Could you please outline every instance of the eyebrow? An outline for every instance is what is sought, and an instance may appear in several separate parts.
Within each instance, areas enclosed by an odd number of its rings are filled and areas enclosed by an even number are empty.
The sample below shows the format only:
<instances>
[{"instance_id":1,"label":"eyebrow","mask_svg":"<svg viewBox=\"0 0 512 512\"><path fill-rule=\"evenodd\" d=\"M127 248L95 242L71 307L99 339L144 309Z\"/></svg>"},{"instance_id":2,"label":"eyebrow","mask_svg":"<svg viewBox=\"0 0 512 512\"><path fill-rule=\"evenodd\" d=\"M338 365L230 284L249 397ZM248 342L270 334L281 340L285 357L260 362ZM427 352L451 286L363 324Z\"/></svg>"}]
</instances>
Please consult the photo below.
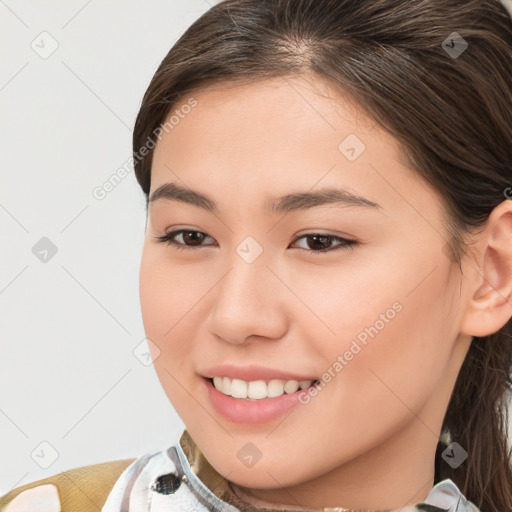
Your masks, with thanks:
<instances>
[{"instance_id":1,"label":"eyebrow","mask_svg":"<svg viewBox=\"0 0 512 512\"><path fill-rule=\"evenodd\" d=\"M348 206L354 206L370 208L382 208L379 204L369 200L344 188L323 188L313 192L300 192L288 194L265 203L265 212L269 215L274 215L312 208L319 206L333 204ZM165 183L156 189L151 195L148 204L161 200L177 201L199 207L211 213L217 214L219 210L217 203L206 195L202 193L175 183Z\"/></svg>"}]
</instances>

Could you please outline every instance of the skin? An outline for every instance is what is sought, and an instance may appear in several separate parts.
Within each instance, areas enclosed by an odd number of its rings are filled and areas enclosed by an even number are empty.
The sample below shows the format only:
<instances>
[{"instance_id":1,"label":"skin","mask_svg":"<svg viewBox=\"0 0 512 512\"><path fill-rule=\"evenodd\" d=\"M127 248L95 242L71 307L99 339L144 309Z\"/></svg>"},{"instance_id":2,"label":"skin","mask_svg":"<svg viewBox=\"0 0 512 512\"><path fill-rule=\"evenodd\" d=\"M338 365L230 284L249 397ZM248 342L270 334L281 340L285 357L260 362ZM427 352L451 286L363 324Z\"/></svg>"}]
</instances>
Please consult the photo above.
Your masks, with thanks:
<instances>
[{"instance_id":1,"label":"skin","mask_svg":"<svg viewBox=\"0 0 512 512\"><path fill-rule=\"evenodd\" d=\"M434 455L448 401L472 336L484 336L496 331L510 319L512 276L512 201L505 201L494 210L487 226L472 237L472 250L462 262L463 275L447 256L442 203L437 193L402 162L398 141L358 110L355 104L317 78L303 76L268 80L248 85L223 84L201 90L192 96L199 102L169 133L164 133L154 151L150 194L165 182L176 182L204 193L220 204L218 216L183 202L163 200L150 203L140 270L140 298L146 336L153 342L154 365L165 392L209 463L231 483L234 492L252 504L314 509L331 506L350 508L397 508L423 501L434 483ZM213 409L198 373L209 366L228 362L240 366L253 363L320 377L347 350L360 332L372 325L398 301L402 308L307 405L299 405L287 416L262 425L240 425L227 421ZM343 186L381 205L381 209L326 205L284 215L266 216L262 206L267 199L332 185ZM154 238L183 227L209 235L196 247L184 252ZM315 248L339 246L338 238L320 247L299 235L318 233L358 240L357 247L316 254ZM351 163L337 147L350 132L363 141L367 149ZM250 265L235 250L246 236L253 236L264 250ZM263 457L250 469L240 462L236 453L249 441L261 451ZM174 241L191 244L178 235Z\"/></svg>"}]
</instances>

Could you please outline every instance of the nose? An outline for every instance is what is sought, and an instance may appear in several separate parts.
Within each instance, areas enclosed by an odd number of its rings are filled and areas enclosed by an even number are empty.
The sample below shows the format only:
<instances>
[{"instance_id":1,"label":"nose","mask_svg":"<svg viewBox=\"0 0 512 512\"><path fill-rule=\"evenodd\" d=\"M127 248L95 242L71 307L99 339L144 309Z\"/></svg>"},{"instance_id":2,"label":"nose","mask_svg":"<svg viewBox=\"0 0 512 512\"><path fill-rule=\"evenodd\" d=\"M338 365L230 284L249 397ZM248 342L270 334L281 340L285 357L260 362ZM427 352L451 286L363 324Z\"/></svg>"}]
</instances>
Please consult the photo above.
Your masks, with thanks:
<instances>
[{"instance_id":1,"label":"nose","mask_svg":"<svg viewBox=\"0 0 512 512\"><path fill-rule=\"evenodd\" d=\"M240 259L232 262L232 266L213 290L214 294L212 301L213 306L210 318L210 333L227 342L233 344L245 344L256 338L280 339L287 330L287 317L285 305L286 293L290 294L285 285L265 263L258 260L252 263L248 263Z\"/></svg>"}]
</instances>

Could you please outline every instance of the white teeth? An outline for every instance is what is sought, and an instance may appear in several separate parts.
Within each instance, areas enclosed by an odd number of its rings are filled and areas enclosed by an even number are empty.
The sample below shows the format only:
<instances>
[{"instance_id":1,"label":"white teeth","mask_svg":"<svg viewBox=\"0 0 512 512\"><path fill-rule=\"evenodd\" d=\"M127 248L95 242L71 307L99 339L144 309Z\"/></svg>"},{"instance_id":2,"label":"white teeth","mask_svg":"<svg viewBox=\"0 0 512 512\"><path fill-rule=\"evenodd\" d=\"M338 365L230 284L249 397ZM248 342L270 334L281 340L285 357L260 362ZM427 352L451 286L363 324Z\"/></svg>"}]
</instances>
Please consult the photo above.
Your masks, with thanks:
<instances>
[{"instance_id":1,"label":"white teeth","mask_svg":"<svg viewBox=\"0 0 512 512\"><path fill-rule=\"evenodd\" d=\"M224 377L222 380L222 388L221 388L225 394L230 395L231 383L231 379L227 378L229 377Z\"/></svg>"},{"instance_id":2,"label":"white teeth","mask_svg":"<svg viewBox=\"0 0 512 512\"><path fill-rule=\"evenodd\" d=\"M289 394L292 393L293 393L298 390L299 386L299 382L295 380L289 380L291 381L287 381L284 387L284 391Z\"/></svg>"},{"instance_id":3,"label":"white teeth","mask_svg":"<svg viewBox=\"0 0 512 512\"><path fill-rule=\"evenodd\" d=\"M215 388L221 391L223 391L224 387L223 386L223 378L221 377L215 377L214 376L213 381Z\"/></svg>"},{"instance_id":4,"label":"white teeth","mask_svg":"<svg viewBox=\"0 0 512 512\"><path fill-rule=\"evenodd\" d=\"M261 399L267 397L267 386L264 380L254 381L249 382L247 392L247 397L254 399Z\"/></svg>"},{"instance_id":5,"label":"white teeth","mask_svg":"<svg viewBox=\"0 0 512 512\"><path fill-rule=\"evenodd\" d=\"M267 396L270 397L276 397L280 396L285 393L284 392L284 384L282 380L271 380L268 385L267 388Z\"/></svg>"},{"instance_id":6,"label":"white teeth","mask_svg":"<svg viewBox=\"0 0 512 512\"><path fill-rule=\"evenodd\" d=\"M302 389L309 387L314 381L310 381L304 380L306 381L299 381L299 387Z\"/></svg>"},{"instance_id":7,"label":"white teeth","mask_svg":"<svg viewBox=\"0 0 512 512\"><path fill-rule=\"evenodd\" d=\"M304 389L310 386L314 382L311 380L300 381L292 380L286 381L275 379L268 382L261 380L248 382L238 379L231 379L227 377L215 376L213 380L214 387L222 393L236 398L257 400L269 397L278 397L285 393L290 394L296 392L299 388Z\"/></svg>"},{"instance_id":8,"label":"white teeth","mask_svg":"<svg viewBox=\"0 0 512 512\"><path fill-rule=\"evenodd\" d=\"M246 398L247 396L247 391L248 387L247 382L237 379L233 379L231 383L231 389L230 393L232 397L239 398Z\"/></svg>"}]
</instances>

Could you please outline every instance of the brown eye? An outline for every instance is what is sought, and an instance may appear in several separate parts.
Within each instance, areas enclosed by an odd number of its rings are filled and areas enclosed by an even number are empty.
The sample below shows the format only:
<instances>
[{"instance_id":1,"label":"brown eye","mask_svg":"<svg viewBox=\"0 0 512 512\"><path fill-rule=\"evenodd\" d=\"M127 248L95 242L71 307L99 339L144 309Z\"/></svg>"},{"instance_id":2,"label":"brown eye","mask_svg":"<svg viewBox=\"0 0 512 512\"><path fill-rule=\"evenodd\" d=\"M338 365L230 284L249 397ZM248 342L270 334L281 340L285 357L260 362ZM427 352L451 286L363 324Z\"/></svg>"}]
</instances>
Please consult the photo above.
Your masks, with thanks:
<instances>
[{"instance_id":1,"label":"brown eye","mask_svg":"<svg viewBox=\"0 0 512 512\"><path fill-rule=\"evenodd\" d=\"M193 230L187 230L183 229L179 230L173 231L165 235L156 237L159 242L166 243L173 246L178 249L191 249L202 246L201 242L208 237L205 233ZM182 236L183 242L177 242L174 238L178 236Z\"/></svg>"},{"instance_id":2,"label":"brown eye","mask_svg":"<svg viewBox=\"0 0 512 512\"><path fill-rule=\"evenodd\" d=\"M311 233L300 236L293 243L303 239L306 240L306 247L297 247L301 250L316 254L323 254L332 252L336 250L353 248L359 243L356 241L332 235L327 235L316 233ZM336 240L342 242L332 247L332 242Z\"/></svg>"},{"instance_id":3,"label":"brown eye","mask_svg":"<svg viewBox=\"0 0 512 512\"><path fill-rule=\"evenodd\" d=\"M203 233L195 231L183 231L182 234L185 244L191 243L191 245L201 245L201 241L206 237Z\"/></svg>"},{"instance_id":4,"label":"brown eye","mask_svg":"<svg viewBox=\"0 0 512 512\"><path fill-rule=\"evenodd\" d=\"M309 233L299 237L292 243L295 243L301 240L306 240L306 247L298 247L298 249L313 254L322 254L331 253L337 250L348 249L354 248L359 242L333 235L326 235L318 233ZM193 230L182 229L170 232L162 236L155 237L158 242L165 243L179 249L192 250L197 247L207 246L209 244L202 244L201 242L210 237L205 233ZM181 235L182 241L175 240ZM333 246L334 241L341 242Z\"/></svg>"}]
</instances>

